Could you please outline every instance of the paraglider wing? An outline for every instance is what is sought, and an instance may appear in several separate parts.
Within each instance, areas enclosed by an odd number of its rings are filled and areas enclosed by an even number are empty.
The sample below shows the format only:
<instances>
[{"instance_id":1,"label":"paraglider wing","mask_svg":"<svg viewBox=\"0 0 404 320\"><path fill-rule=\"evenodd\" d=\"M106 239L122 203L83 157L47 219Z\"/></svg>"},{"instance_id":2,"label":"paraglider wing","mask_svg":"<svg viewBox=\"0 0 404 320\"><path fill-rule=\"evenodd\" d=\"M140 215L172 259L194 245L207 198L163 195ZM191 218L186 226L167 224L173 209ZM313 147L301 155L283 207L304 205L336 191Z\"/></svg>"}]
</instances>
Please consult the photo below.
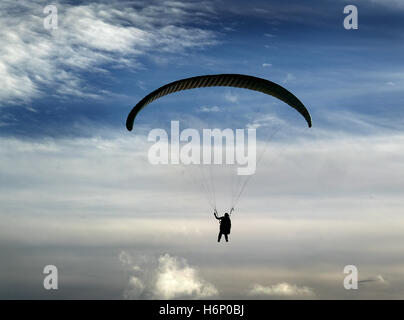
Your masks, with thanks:
<instances>
[{"instance_id":1,"label":"paraglider wing","mask_svg":"<svg viewBox=\"0 0 404 320\"><path fill-rule=\"evenodd\" d=\"M163 96L179 91L196 88L206 87L225 86L243 88L257 91L276 97L289 105L298 111L305 119L309 127L311 127L311 117L307 109L299 99L288 90L277 84L268 80L248 75L234 74L220 74L216 75L210 75L198 76L179 80L165 85L152 92L146 96L132 109L127 118L126 125L127 128L130 132L133 128L134 121L138 113L146 106L155 100Z\"/></svg>"}]
</instances>

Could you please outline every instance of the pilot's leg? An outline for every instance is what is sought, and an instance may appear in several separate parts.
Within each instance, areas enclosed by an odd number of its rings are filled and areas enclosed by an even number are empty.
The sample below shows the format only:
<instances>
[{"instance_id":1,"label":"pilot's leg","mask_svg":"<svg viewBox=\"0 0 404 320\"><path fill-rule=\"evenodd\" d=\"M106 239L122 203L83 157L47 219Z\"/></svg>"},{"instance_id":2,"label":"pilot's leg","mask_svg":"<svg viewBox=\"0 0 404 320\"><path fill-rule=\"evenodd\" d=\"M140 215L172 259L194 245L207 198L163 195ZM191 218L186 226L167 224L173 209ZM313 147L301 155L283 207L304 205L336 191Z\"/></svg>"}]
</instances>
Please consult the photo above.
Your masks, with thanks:
<instances>
[{"instance_id":1,"label":"pilot's leg","mask_svg":"<svg viewBox=\"0 0 404 320\"><path fill-rule=\"evenodd\" d=\"M218 237L218 242L220 242L222 234L220 231Z\"/></svg>"}]
</instances>

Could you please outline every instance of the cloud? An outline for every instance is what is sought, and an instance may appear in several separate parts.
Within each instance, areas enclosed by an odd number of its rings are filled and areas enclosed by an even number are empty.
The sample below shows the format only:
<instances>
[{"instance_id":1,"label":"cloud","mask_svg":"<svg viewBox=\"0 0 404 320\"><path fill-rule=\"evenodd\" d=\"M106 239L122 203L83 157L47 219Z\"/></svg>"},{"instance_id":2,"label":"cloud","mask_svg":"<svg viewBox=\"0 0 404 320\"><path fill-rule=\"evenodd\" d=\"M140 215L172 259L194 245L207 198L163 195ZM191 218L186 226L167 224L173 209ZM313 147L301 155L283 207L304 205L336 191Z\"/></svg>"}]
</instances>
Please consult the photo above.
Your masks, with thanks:
<instances>
[{"instance_id":1,"label":"cloud","mask_svg":"<svg viewBox=\"0 0 404 320\"><path fill-rule=\"evenodd\" d=\"M163 299L188 298L206 298L218 295L217 289L211 284L200 278L196 270L188 265L185 260L179 261L178 259L165 254L164 256L160 256L159 261L159 267L156 285L156 296Z\"/></svg>"},{"instance_id":2,"label":"cloud","mask_svg":"<svg viewBox=\"0 0 404 320\"><path fill-rule=\"evenodd\" d=\"M270 67L273 65L269 63L264 63L263 62L262 67L267 68L265 67Z\"/></svg>"},{"instance_id":3,"label":"cloud","mask_svg":"<svg viewBox=\"0 0 404 320\"><path fill-rule=\"evenodd\" d=\"M217 106L207 107L209 106L201 106L199 110L201 112L219 112L220 110L221 109Z\"/></svg>"},{"instance_id":4,"label":"cloud","mask_svg":"<svg viewBox=\"0 0 404 320\"><path fill-rule=\"evenodd\" d=\"M135 271L135 275L131 275L126 289L123 296L127 299L142 299L146 298L153 299L202 299L214 297L218 295L218 290L210 283L201 278L197 270L193 267L189 266L186 260L175 257L168 254L160 255L157 261L157 265L153 265L150 261L144 260L143 269L136 266L135 270L132 266L132 272ZM120 260L126 267L128 264L128 253L121 252L120 256Z\"/></svg>"},{"instance_id":5,"label":"cloud","mask_svg":"<svg viewBox=\"0 0 404 320\"><path fill-rule=\"evenodd\" d=\"M290 82L296 79L296 78L293 74L289 73L288 73L284 79L282 80L283 84L284 82L285 84Z\"/></svg>"},{"instance_id":6,"label":"cloud","mask_svg":"<svg viewBox=\"0 0 404 320\"><path fill-rule=\"evenodd\" d=\"M271 114L267 114L267 115L260 116L260 117L247 124L246 127L250 129L257 129L261 127L268 127L272 129L277 128L285 124L285 121L284 121L280 118L276 116Z\"/></svg>"},{"instance_id":7,"label":"cloud","mask_svg":"<svg viewBox=\"0 0 404 320\"><path fill-rule=\"evenodd\" d=\"M141 89L144 91L148 90L147 89L144 82L145 81L139 80L137 82L136 80L136 85Z\"/></svg>"},{"instance_id":8,"label":"cloud","mask_svg":"<svg viewBox=\"0 0 404 320\"><path fill-rule=\"evenodd\" d=\"M140 279L135 276L131 276L129 280L128 287L127 291L124 294L124 298L127 299L136 299L142 296L143 293L145 289L146 289L144 284L141 279Z\"/></svg>"},{"instance_id":9,"label":"cloud","mask_svg":"<svg viewBox=\"0 0 404 320\"><path fill-rule=\"evenodd\" d=\"M239 98L237 97L239 96L230 92L226 92L224 98L229 102L233 103L237 103Z\"/></svg>"},{"instance_id":10,"label":"cloud","mask_svg":"<svg viewBox=\"0 0 404 320\"><path fill-rule=\"evenodd\" d=\"M145 137L134 135L124 137L120 134L109 137L104 129L104 137L65 139L39 139L34 141L4 137L0 139L0 174L3 182L0 186L0 200L2 211L16 214L23 212L57 213L67 216L86 214L108 215L112 212L144 218L145 213L159 215L162 211L160 203L164 203L165 217L181 216L189 210L202 214L196 207L204 206L203 197L195 185L190 187L186 177L177 179L181 169L176 166L153 166L148 162L147 153L150 146ZM316 206L331 206L327 210L332 210L335 205L334 199L341 197L340 207L345 202L347 211L359 196L374 194L380 206L370 205L369 211L380 210L384 205L393 210L392 203L401 203L396 197L404 187L402 178L404 156L402 150L404 139L402 135L371 136L327 135L314 131L310 141L304 140L301 132L291 132L289 128L285 131L276 132L276 139L301 137L294 143L271 142L266 153L257 167L258 173L249 184L245 201L250 197L258 198L276 194L291 198L278 201L279 205L285 201L285 205L304 191L311 191L304 199L309 202L321 194ZM277 118L269 115L250 123L252 127L262 126L273 123L278 126ZM177 200L173 198L172 192L184 193L188 198L179 212ZM223 192L218 198L228 199L229 194L220 188L217 192ZM259 208L258 203L250 210L264 212L266 208ZM231 176L216 176L219 184ZM149 199L160 198L159 203ZM271 177L271 185L265 180Z\"/></svg>"},{"instance_id":11,"label":"cloud","mask_svg":"<svg viewBox=\"0 0 404 320\"><path fill-rule=\"evenodd\" d=\"M163 52L180 53L190 48L201 48L216 43L215 32L197 27L184 27L183 24L190 19L191 11L197 16L197 22L211 7L192 4L186 5L173 1L161 1L160 5L146 4L140 9L123 3L95 3L73 6L66 2L55 2L59 16L57 29L47 31L43 26L44 15L42 11L45 5L41 1L18 2L6 0L0 3L0 11L8 14L0 14L0 27L2 31L0 38L0 75L2 79L2 85L0 89L0 99L3 104L27 103L33 99L47 95L70 96L98 98L97 89L85 79L84 72L107 74L108 65L135 71L141 67L139 57L146 54L150 56Z\"/></svg>"},{"instance_id":12,"label":"cloud","mask_svg":"<svg viewBox=\"0 0 404 320\"><path fill-rule=\"evenodd\" d=\"M85 263L75 257L89 254L95 265L94 273L106 262L116 261L121 248L133 248L134 252L120 257L127 274L115 268L98 277L82 296L89 298L98 295L100 282L110 281L116 289L111 298L122 298L122 283L127 284L128 297L156 299L165 295L180 296L180 292L164 290L169 274L189 279L191 272L185 271L187 266L195 271L190 287L207 279L220 293L220 297L242 299L253 283L261 284L271 270L271 285L282 283L287 279L288 284L307 285L323 298L349 298L348 294L339 290L341 255L347 263L363 264L392 279L392 289L377 285L364 287L359 294L362 298L395 297L402 293L403 266L402 249L404 226L402 215L404 186L402 177L404 172L403 135L370 136L326 135L314 136L308 140L302 135L295 141L270 143L237 208L227 259L222 259L223 247L215 245L218 227L200 191L188 185L177 166L151 166L147 161L148 142L135 134L110 136L104 131L104 137L29 140L0 137L0 204L0 225L1 261L7 261L0 276L4 284L9 277L17 281L22 273L30 275L31 264L26 256L26 248L35 253L44 252L41 259L36 257L41 265L62 256L79 272ZM224 175L215 176L225 187L215 189L219 208L228 207L230 177ZM252 256L234 265L233 257ZM194 295L201 296L208 291L199 286ZM318 269L323 275L327 282L319 281ZM295 140L295 133L287 130L286 134ZM29 278L37 286L37 274ZM103 256L106 252L116 255L110 259ZM158 261L167 251L170 258ZM188 264L176 257L184 257L185 251ZM23 288L19 292L33 298ZM72 268L68 276L76 277ZM4 288L0 296L8 296ZM155 285L160 278L159 292ZM184 295L189 295L185 289L181 289ZM141 257L145 253L154 257ZM62 292L71 298L75 295Z\"/></svg>"},{"instance_id":13,"label":"cloud","mask_svg":"<svg viewBox=\"0 0 404 320\"><path fill-rule=\"evenodd\" d=\"M270 286L263 286L259 284L255 284L249 292L249 295L256 296L284 297L292 297L296 298L309 297L315 297L314 291L310 288L305 286L302 287L284 282Z\"/></svg>"},{"instance_id":14,"label":"cloud","mask_svg":"<svg viewBox=\"0 0 404 320\"><path fill-rule=\"evenodd\" d=\"M119 260L124 267L129 268L134 271L140 271L141 269L141 267L135 264L132 257L126 252L125 251L121 251L119 255Z\"/></svg>"}]
</instances>

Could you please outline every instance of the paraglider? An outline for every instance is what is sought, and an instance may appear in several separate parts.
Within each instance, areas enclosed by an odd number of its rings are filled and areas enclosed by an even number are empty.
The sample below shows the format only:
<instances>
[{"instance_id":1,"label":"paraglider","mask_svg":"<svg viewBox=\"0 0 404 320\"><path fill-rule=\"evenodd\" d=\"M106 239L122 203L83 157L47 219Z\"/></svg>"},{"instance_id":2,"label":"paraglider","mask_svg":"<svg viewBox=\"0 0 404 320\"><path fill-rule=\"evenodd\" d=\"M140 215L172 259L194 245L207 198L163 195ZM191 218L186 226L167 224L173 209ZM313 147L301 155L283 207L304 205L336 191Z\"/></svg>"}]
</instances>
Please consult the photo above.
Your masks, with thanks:
<instances>
[{"instance_id":1,"label":"paraglider","mask_svg":"<svg viewBox=\"0 0 404 320\"><path fill-rule=\"evenodd\" d=\"M300 100L292 93L280 85L268 80L248 75L236 74L217 74L213 75L204 75L178 80L164 85L148 94L133 107L128 116L126 122L126 127L130 132L133 129L135 120L141 110L157 99L164 96L175 92L197 88L226 86L231 87L242 88L257 91L277 98L296 110L306 121L308 128L312 126L311 116L306 108ZM227 242L229 233L230 235L231 223L230 216L234 209L235 204L240 197L251 175L249 175L243 183L237 183L236 188L232 188L234 192L232 201L230 215L226 212L224 216L219 217L216 207L216 198L214 185L211 172L210 181L206 179L205 173L201 169L201 180L199 184L202 192L204 192L209 203L214 210L214 215L216 219L220 220L220 231L217 239L219 243L223 234ZM196 179L191 173L190 177Z\"/></svg>"}]
</instances>

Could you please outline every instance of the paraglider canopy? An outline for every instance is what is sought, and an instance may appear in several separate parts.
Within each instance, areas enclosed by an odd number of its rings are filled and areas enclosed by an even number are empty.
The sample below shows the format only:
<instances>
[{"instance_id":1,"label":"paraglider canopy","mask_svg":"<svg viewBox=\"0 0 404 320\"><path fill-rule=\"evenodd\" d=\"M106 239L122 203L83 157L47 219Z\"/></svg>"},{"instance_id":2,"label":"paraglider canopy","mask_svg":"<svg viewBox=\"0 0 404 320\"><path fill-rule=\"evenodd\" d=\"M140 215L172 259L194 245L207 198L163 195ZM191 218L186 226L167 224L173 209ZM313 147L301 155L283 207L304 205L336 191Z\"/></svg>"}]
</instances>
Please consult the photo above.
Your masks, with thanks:
<instances>
[{"instance_id":1,"label":"paraglider canopy","mask_svg":"<svg viewBox=\"0 0 404 320\"><path fill-rule=\"evenodd\" d=\"M141 100L136 105L131 111L127 117L126 126L129 131L133 130L134 121L138 113L146 106L155 100L163 96L179 91L197 88L206 87L225 86L243 88L257 91L276 97L295 109L304 117L309 127L311 127L311 117L307 109L299 99L289 91L283 87L275 83L268 80L252 76L239 74L219 74L215 75L207 75L199 76L178 80L167 84L150 93Z\"/></svg>"}]
</instances>

